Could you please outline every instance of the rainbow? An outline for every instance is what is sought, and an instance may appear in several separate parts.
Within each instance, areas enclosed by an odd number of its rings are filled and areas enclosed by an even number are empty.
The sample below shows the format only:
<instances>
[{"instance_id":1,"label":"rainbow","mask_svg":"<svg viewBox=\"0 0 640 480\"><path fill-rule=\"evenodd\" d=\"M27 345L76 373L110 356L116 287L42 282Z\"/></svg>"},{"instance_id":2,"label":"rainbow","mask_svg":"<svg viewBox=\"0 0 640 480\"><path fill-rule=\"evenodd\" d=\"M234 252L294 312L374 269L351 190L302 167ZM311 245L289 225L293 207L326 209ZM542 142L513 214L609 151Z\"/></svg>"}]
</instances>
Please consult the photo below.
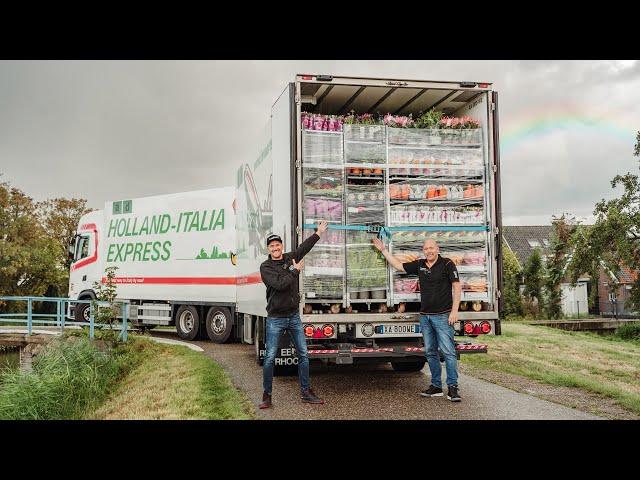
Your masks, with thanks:
<instances>
[{"instance_id":1,"label":"rainbow","mask_svg":"<svg viewBox=\"0 0 640 480\"><path fill-rule=\"evenodd\" d=\"M547 108L527 112L505 120L501 127L501 154L506 153L529 141L533 140L548 134L560 131L579 130L588 130L594 133L616 138L629 144L630 154L633 150L637 132L640 128L640 118L628 114L608 112L597 115L586 115L576 107L570 106L556 106L551 108Z\"/></svg>"}]
</instances>

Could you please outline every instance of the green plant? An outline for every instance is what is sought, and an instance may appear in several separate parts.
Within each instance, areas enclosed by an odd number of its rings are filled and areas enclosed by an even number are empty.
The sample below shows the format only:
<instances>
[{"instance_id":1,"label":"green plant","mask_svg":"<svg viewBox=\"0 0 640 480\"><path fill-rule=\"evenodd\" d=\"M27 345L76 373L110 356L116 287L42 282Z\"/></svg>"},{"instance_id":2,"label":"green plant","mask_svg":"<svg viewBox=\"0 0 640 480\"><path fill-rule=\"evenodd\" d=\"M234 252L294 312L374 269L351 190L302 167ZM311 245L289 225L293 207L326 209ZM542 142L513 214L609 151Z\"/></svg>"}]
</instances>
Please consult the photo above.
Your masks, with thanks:
<instances>
[{"instance_id":1,"label":"green plant","mask_svg":"<svg viewBox=\"0 0 640 480\"><path fill-rule=\"evenodd\" d=\"M92 309L95 313L95 322L99 324L108 324L111 329L120 311L120 306L115 303L117 295L117 290L114 279L118 267L113 266L105 269L105 282L94 282L93 286L96 293L97 300L101 302L108 302L108 305L98 306L97 302L92 302Z\"/></svg>"},{"instance_id":2,"label":"green plant","mask_svg":"<svg viewBox=\"0 0 640 480\"><path fill-rule=\"evenodd\" d=\"M622 325L615 330L615 336L622 339L627 340L640 340L640 322L635 323L630 323Z\"/></svg>"},{"instance_id":3,"label":"green plant","mask_svg":"<svg viewBox=\"0 0 640 480\"><path fill-rule=\"evenodd\" d=\"M420 128L435 129L439 127L441 119L442 119L443 113L432 108L428 111L422 114L415 122L420 125Z\"/></svg>"},{"instance_id":4,"label":"green plant","mask_svg":"<svg viewBox=\"0 0 640 480\"><path fill-rule=\"evenodd\" d=\"M524 271L524 279L525 287L523 292L526 301L522 303L525 310L525 314L529 314L536 317L541 313L544 308L543 289L544 268L540 251L537 247L527 261Z\"/></svg>"},{"instance_id":5,"label":"green plant","mask_svg":"<svg viewBox=\"0 0 640 480\"><path fill-rule=\"evenodd\" d=\"M103 401L116 381L133 366L137 364L139 358L137 342L113 345L108 342L92 342L81 336L66 336L52 341L34 360L33 371L29 373L17 371L5 373L2 378L2 387L0 391L0 419L73 419L82 418L85 412Z\"/></svg>"}]
</instances>

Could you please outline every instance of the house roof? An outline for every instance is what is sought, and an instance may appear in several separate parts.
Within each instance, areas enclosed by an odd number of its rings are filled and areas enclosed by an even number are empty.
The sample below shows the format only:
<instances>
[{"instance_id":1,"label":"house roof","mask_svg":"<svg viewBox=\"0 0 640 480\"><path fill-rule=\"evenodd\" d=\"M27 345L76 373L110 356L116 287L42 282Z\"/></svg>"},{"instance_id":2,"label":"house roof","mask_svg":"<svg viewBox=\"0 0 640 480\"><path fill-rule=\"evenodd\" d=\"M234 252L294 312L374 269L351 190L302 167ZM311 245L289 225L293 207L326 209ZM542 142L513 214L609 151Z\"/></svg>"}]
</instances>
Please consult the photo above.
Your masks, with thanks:
<instances>
[{"instance_id":1,"label":"house roof","mask_svg":"<svg viewBox=\"0 0 640 480\"><path fill-rule=\"evenodd\" d=\"M551 237L554 229L552 225L545 225L541 226L503 226L503 237L511 250L515 255L519 263L521 268L523 268L536 247L540 249L542 255L548 254L551 241Z\"/></svg>"}]
</instances>

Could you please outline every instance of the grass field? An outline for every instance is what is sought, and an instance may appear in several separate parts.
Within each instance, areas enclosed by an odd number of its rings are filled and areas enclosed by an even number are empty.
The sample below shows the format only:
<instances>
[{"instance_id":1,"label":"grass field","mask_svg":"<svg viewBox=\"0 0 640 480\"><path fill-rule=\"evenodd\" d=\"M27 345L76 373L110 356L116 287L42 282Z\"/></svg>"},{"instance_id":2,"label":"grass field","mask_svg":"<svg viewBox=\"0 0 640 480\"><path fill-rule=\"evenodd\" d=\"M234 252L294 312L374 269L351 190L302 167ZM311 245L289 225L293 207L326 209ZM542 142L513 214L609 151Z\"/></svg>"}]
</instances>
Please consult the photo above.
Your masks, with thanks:
<instances>
[{"instance_id":1,"label":"grass field","mask_svg":"<svg viewBox=\"0 0 640 480\"><path fill-rule=\"evenodd\" d=\"M462 355L461 363L472 368L490 370L527 377L547 384L569 387L575 387L611 398L620 405L636 414L640 414L640 341L625 341L612 336L601 336L596 334L564 331L547 327L529 325L518 322L502 322L502 336L485 336L475 340L489 344L488 354Z\"/></svg>"}]
</instances>

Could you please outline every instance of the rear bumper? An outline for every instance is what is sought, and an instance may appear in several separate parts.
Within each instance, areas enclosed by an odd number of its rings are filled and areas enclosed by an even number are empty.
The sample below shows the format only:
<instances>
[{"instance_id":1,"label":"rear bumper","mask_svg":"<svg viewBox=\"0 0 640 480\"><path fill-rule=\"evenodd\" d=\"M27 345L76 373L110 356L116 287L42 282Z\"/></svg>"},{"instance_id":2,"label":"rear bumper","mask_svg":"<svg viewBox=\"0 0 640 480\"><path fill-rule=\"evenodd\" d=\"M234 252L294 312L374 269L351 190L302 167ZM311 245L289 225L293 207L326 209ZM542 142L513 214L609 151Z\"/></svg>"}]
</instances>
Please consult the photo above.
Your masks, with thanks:
<instances>
[{"instance_id":1,"label":"rear bumper","mask_svg":"<svg viewBox=\"0 0 640 480\"><path fill-rule=\"evenodd\" d=\"M405 361L417 361L425 359L425 351L423 347L417 347L398 346L394 347L368 348L358 348L358 347L334 349L326 349L308 348L308 355L309 359L327 359L334 360L339 364L352 364L354 359L363 358L371 358ZM478 353L487 353L487 345L483 344L456 344L456 352L459 359L459 354Z\"/></svg>"}]
</instances>

